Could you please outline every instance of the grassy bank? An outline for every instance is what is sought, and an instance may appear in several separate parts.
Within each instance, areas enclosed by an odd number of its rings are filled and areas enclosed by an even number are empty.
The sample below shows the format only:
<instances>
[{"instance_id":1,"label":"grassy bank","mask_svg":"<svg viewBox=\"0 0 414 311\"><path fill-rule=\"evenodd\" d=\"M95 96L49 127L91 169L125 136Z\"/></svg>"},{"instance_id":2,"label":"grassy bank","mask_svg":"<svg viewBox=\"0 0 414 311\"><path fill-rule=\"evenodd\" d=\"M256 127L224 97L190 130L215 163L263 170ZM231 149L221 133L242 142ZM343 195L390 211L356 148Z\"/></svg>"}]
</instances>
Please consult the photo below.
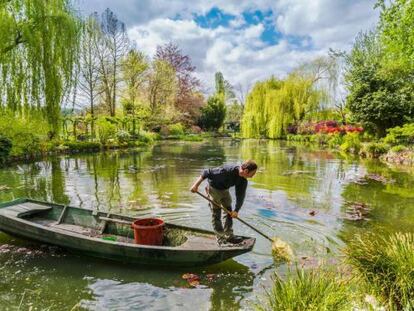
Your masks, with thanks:
<instances>
[{"instance_id":1,"label":"grassy bank","mask_svg":"<svg viewBox=\"0 0 414 311\"><path fill-rule=\"evenodd\" d=\"M107 150L124 149L151 146L157 141L168 140L186 141L199 142L205 139L214 136L210 133L171 135L161 135L157 133L146 132L142 132L139 136L127 140L109 139L104 142L95 141L54 140L50 141L34 136L30 136L29 139L25 139L21 140L13 139L0 135L0 166L13 162L27 160L35 160L50 155L98 152Z\"/></svg>"},{"instance_id":2,"label":"grassy bank","mask_svg":"<svg viewBox=\"0 0 414 311\"><path fill-rule=\"evenodd\" d=\"M414 233L397 233L386 237L370 236L358 237L349 243L344 252L346 258L343 264L343 268L337 271L329 270L323 267L307 270L300 268L290 271L284 279L275 275L273 288L267 292L255 309L259 311L282 310L298 311L306 310L414 310Z\"/></svg>"}]
</instances>

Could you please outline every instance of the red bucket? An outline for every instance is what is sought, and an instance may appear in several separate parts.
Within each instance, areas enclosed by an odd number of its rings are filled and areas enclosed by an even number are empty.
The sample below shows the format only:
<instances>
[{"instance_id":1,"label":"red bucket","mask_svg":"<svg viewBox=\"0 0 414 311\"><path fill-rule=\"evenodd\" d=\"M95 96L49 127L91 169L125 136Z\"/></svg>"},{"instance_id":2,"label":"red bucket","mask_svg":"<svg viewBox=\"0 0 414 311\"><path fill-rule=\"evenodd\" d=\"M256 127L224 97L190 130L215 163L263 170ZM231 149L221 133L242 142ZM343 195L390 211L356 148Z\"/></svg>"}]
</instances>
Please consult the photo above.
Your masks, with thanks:
<instances>
[{"instance_id":1,"label":"red bucket","mask_svg":"<svg viewBox=\"0 0 414 311\"><path fill-rule=\"evenodd\" d=\"M131 226L134 230L134 238L136 244L151 245L162 245L163 239L163 234L164 220L157 218L146 218L144 219L140 219L133 222Z\"/></svg>"}]
</instances>

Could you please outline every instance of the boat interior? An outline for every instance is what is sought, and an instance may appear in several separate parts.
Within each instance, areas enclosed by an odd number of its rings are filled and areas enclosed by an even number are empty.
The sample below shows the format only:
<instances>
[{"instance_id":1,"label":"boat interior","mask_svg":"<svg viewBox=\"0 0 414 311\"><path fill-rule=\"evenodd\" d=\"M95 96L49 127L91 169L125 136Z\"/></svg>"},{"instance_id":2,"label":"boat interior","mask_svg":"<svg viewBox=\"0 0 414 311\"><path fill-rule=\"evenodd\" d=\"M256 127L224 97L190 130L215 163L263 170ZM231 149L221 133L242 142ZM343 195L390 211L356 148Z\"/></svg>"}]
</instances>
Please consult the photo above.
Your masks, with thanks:
<instances>
[{"instance_id":1,"label":"boat interior","mask_svg":"<svg viewBox=\"0 0 414 311\"><path fill-rule=\"evenodd\" d=\"M13 205L6 209L0 209L1 212L44 226L63 233L72 234L80 234L84 236L120 243L128 243L135 244L134 237L134 231L130 226L135 219L131 217L113 214L109 212L94 211L85 209L33 201L27 201L19 204ZM214 233L204 230L188 228L166 223L163 230L163 247L176 247L182 249L192 249L213 250L229 248L244 248L243 245L247 238L242 243L235 245L218 245Z\"/></svg>"}]
</instances>

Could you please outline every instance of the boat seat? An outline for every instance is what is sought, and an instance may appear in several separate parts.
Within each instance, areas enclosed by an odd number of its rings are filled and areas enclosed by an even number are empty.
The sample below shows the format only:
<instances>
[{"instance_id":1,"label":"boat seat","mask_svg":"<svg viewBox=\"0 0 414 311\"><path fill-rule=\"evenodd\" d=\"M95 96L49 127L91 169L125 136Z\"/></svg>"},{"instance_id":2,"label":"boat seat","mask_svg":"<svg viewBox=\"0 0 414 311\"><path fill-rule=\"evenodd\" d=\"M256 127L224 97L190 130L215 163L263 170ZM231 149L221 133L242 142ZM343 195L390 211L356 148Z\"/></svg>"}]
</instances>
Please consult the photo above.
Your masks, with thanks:
<instances>
[{"instance_id":1,"label":"boat seat","mask_svg":"<svg viewBox=\"0 0 414 311\"><path fill-rule=\"evenodd\" d=\"M33 214L40 212L45 211L52 209L52 207L32 202L26 202L15 205L8 207L0 209L0 214L7 216L13 217L20 218Z\"/></svg>"}]
</instances>

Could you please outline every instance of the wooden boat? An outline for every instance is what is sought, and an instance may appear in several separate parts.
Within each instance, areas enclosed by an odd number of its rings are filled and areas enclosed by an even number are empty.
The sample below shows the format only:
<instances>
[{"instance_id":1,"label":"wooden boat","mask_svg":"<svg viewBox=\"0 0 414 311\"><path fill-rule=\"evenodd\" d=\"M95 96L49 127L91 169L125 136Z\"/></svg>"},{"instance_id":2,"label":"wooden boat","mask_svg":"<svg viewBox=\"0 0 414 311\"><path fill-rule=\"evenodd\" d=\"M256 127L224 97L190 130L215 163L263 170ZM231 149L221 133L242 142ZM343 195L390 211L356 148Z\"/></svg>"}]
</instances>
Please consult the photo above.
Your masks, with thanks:
<instances>
[{"instance_id":1,"label":"wooden boat","mask_svg":"<svg viewBox=\"0 0 414 311\"><path fill-rule=\"evenodd\" d=\"M243 241L239 244L219 246L216 241L215 234L209 231L165 223L163 245L157 246L135 244L133 237L133 230L130 225L136 219L126 216L45 202L24 198L0 204L0 230L11 235L59 246L86 255L124 262L141 264L160 265L194 266L218 263L241 254L251 251L255 243L255 238L242 237Z\"/></svg>"}]
</instances>

